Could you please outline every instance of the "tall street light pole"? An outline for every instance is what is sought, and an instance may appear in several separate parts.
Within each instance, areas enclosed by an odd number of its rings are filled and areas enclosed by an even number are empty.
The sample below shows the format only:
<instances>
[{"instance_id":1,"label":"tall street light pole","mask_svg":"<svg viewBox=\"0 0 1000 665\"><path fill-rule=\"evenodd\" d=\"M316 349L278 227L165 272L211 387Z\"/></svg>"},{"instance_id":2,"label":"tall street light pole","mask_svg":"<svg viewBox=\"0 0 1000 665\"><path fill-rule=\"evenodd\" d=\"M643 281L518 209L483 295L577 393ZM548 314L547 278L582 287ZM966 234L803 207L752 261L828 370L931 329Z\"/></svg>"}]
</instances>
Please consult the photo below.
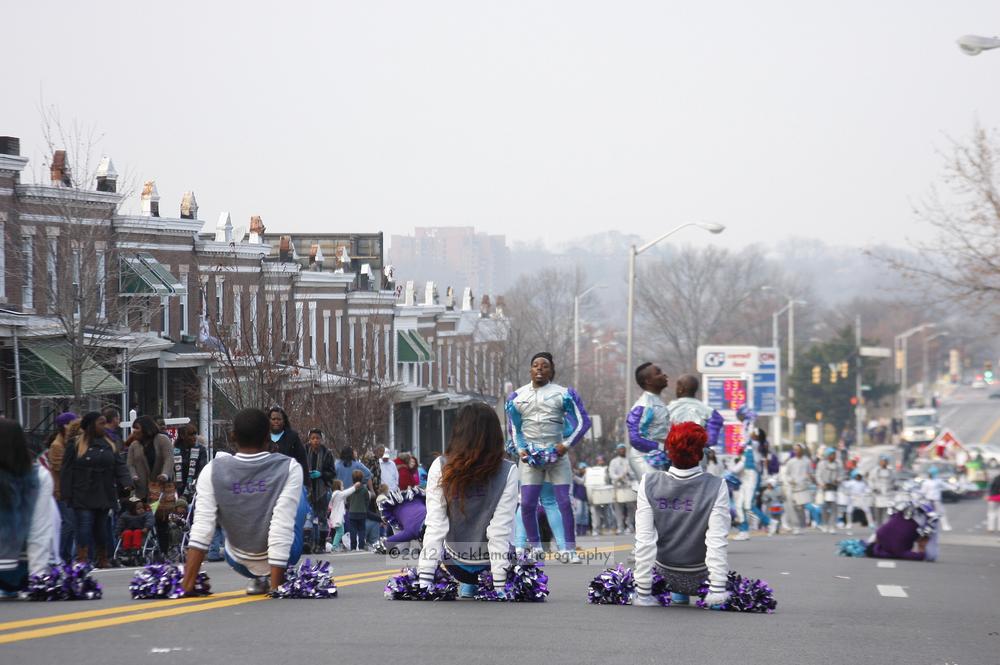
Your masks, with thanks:
<instances>
[{"instance_id":1,"label":"tall street light pole","mask_svg":"<svg viewBox=\"0 0 1000 665\"><path fill-rule=\"evenodd\" d=\"M908 387L908 341L909 337L930 327L934 327L935 323L923 323L908 330L895 337L897 350L901 353L900 368L900 418L902 418L906 409L906 395Z\"/></svg>"},{"instance_id":2,"label":"tall street light pole","mask_svg":"<svg viewBox=\"0 0 1000 665\"><path fill-rule=\"evenodd\" d=\"M595 285L586 289L582 292L574 296L574 331L573 335L574 353L573 387L579 389L579 365L580 361L579 334L580 325L579 318L579 309L581 299L592 291L598 288L603 288L603 285Z\"/></svg>"},{"instance_id":3,"label":"tall street light pole","mask_svg":"<svg viewBox=\"0 0 1000 665\"><path fill-rule=\"evenodd\" d=\"M639 247L632 245L629 252L628 269L627 338L626 342L625 401L624 414L632 407L632 383L629 379L629 373L632 367L633 359L633 332L634 314L636 257L685 227L696 226L714 234L719 234L725 230L725 225L711 222L689 222L679 225L655 239Z\"/></svg>"},{"instance_id":4,"label":"tall street light pole","mask_svg":"<svg viewBox=\"0 0 1000 665\"><path fill-rule=\"evenodd\" d=\"M929 346L932 341L948 335L948 331L943 331L924 338L923 342L922 365L924 407L931 401L928 398L932 395L930 375L934 374L930 371L929 354Z\"/></svg>"},{"instance_id":5,"label":"tall street light pole","mask_svg":"<svg viewBox=\"0 0 1000 665\"><path fill-rule=\"evenodd\" d=\"M781 315L788 311L787 356L787 383L786 381L787 398L785 406L788 411L790 434L794 434L792 424L794 420L793 400L794 394L791 385L791 376L794 369L794 309L796 304L803 305L809 304L805 301L783 296L788 300L787 304L772 314L772 346L777 349L779 345L779 320ZM782 443L782 427L781 412L782 402L781 395L777 394L777 406L778 413L772 418L772 428L777 445L780 450ZM775 291L771 286L763 286L760 290ZM780 366L777 371L780 373Z\"/></svg>"}]
</instances>

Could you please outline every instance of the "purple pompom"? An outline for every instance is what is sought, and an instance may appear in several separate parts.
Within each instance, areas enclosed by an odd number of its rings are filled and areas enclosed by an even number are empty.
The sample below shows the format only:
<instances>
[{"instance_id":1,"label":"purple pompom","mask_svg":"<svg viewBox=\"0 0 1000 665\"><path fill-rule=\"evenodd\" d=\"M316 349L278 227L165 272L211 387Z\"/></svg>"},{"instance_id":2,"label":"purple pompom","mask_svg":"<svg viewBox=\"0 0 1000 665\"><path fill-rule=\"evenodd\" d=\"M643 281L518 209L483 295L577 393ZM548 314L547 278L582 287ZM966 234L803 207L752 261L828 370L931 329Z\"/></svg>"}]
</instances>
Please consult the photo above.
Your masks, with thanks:
<instances>
[{"instance_id":1,"label":"purple pompom","mask_svg":"<svg viewBox=\"0 0 1000 665\"><path fill-rule=\"evenodd\" d=\"M319 561L314 565L308 558L295 569L291 567L286 573L285 582L271 593L272 598L300 599L305 598L335 598L338 594L336 584L330 570L330 563L326 561Z\"/></svg>"},{"instance_id":2,"label":"purple pompom","mask_svg":"<svg viewBox=\"0 0 1000 665\"><path fill-rule=\"evenodd\" d=\"M424 588L419 583L419 577L416 568L404 568L400 574L393 577L387 582L384 591L385 598L393 600L418 600L422 601L455 600L458 595L458 584L450 574L442 567L438 566L431 586Z\"/></svg>"},{"instance_id":3,"label":"purple pompom","mask_svg":"<svg viewBox=\"0 0 1000 665\"><path fill-rule=\"evenodd\" d=\"M667 607L671 605L671 592L666 581L662 576L658 570L654 566L652 573L652 594L662 607Z\"/></svg>"},{"instance_id":4,"label":"purple pompom","mask_svg":"<svg viewBox=\"0 0 1000 665\"><path fill-rule=\"evenodd\" d=\"M21 596L32 601L85 600L96 600L102 598L102 586L91 576L92 566L88 563L76 563L72 564L51 564L45 573L30 576L27 587Z\"/></svg>"},{"instance_id":5,"label":"purple pompom","mask_svg":"<svg viewBox=\"0 0 1000 665\"><path fill-rule=\"evenodd\" d=\"M773 596L773 590L763 580L746 578L730 570L727 582L726 589L730 595L726 602L718 608L724 611L756 613L772 613L776 608L777 603ZM704 598L709 591L707 581L699 590L700 599L695 603L700 607L707 607Z\"/></svg>"},{"instance_id":6,"label":"purple pompom","mask_svg":"<svg viewBox=\"0 0 1000 665\"><path fill-rule=\"evenodd\" d=\"M136 572L129 585L129 589L133 599L174 599L186 596L203 596L212 594L208 576L203 571L197 574L194 589L190 594L186 594L181 585L183 574L182 569L173 564L165 563L163 564L148 564Z\"/></svg>"},{"instance_id":7,"label":"purple pompom","mask_svg":"<svg viewBox=\"0 0 1000 665\"><path fill-rule=\"evenodd\" d=\"M526 463L530 466L543 466L558 461L559 457L554 448L528 448Z\"/></svg>"},{"instance_id":8,"label":"purple pompom","mask_svg":"<svg viewBox=\"0 0 1000 665\"><path fill-rule=\"evenodd\" d=\"M502 594L496 591L492 574L489 569L480 572L478 588L475 598L478 600L491 601L524 602L544 602L549 593L547 586L548 577L534 561L522 557L512 563L507 570L507 575Z\"/></svg>"},{"instance_id":9,"label":"purple pompom","mask_svg":"<svg viewBox=\"0 0 1000 665\"><path fill-rule=\"evenodd\" d=\"M608 568L601 573L591 581L588 591L588 603L595 604L630 605L635 591L635 583L632 570L619 563L616 568Z\"/></svg>"}]
</instances>

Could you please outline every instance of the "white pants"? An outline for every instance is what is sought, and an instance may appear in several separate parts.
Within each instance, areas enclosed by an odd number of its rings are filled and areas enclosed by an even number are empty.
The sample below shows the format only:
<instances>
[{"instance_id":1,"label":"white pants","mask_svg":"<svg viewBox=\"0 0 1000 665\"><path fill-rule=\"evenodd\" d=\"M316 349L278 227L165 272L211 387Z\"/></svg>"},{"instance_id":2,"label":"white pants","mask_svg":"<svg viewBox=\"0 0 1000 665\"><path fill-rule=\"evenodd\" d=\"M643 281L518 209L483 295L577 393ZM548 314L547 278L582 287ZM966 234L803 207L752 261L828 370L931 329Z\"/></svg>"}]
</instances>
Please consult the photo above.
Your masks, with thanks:
<instances>
[{"instance_id":1,"label":"white pants","mask_svg":"<svg viewBox=\"0 0 1000 665\"><path fill-rule=\"evenodd\" d=\"M987 512L987 530L994 532L1000 530L1000 502L992 501L988 501L987 504L988 509Z\"/></svg>"},{"instance_id":2,"label":"white pants","mask_svg":"<svg viewBox=\"0 0 1000 665\"><path fill-rule=\"evenodd\" d=\"M933 502L934 511L939 515L941 529L945 531L950 531L952 528L948 519L943 501L935 501Z\"/></svg>"},{"instance_id":3,"label":"white pants","mask_svg":"<svg viewBox=\"0 0 1000 665\"><path fill-rule=\"evenodd\" d=\"M740 489L736 492L735 503L737 518L741 523L747 523L747 520L751 519L753 503L758 485L759 476L756 471L744 470L741 474L740 478L741 482Z\"/></svg>"}]
</instances>

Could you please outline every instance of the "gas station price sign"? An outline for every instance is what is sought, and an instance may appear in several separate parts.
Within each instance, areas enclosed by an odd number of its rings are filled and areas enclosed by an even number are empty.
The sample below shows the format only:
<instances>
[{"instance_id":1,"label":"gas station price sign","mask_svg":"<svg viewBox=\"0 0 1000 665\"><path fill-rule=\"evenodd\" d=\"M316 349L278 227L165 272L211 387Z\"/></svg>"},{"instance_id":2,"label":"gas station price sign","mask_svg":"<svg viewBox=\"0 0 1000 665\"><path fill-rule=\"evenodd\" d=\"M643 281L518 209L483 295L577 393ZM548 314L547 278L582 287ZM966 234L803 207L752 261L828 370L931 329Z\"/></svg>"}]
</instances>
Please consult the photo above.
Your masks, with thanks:
<instances>
[{"instance_id":1,"label":"gas station price sign","mask_svg":"<svg viewBox=\"0 0 1000 665\"><path fill-rule=\"evenodd\" d=\"M734 377L707 377L707 384L708 406L720 411L735 411L748 402L749 382L746 378Z\"/></svg>"}]
</instances>

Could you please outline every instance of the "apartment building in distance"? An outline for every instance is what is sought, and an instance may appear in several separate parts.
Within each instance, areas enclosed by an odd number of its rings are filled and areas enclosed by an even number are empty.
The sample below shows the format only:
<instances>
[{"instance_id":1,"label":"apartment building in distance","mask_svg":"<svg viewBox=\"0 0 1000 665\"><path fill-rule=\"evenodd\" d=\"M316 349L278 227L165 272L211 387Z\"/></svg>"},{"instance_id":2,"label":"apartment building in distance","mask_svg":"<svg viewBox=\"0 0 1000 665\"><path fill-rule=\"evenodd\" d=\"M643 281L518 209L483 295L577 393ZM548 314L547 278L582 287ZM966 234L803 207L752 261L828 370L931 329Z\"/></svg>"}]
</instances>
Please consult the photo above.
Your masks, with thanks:
<instances>
[{"instance_id":1,"label":"apartment building in distance","mask_svg":"<svg viewBox=\"0 0 1000 665\"><path fill-rule=\"evenodd\" d=\"M457 227L417 227L413 235L392 235L389 251L389 261L399 275L407 275L409 279L433 282L440 285L450 285L458 289L471 288L474 294L500 294L509 286L510 270L510 253L505 236L478 232L471 226Z\"/></svg>"}]
</instances>

